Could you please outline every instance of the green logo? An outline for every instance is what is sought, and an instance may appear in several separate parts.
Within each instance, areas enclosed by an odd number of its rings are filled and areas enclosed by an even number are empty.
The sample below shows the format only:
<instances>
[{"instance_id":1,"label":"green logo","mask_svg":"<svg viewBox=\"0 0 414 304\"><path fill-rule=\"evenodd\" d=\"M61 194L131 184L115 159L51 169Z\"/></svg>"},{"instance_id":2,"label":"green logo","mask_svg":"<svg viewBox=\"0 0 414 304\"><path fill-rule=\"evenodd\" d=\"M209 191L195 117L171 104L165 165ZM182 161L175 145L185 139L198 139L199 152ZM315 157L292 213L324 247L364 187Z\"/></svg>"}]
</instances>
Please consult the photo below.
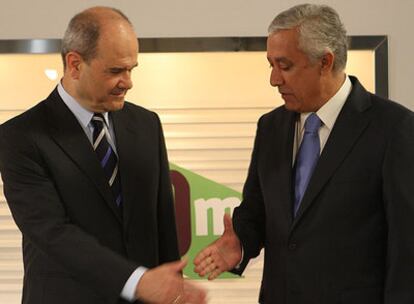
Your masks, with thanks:
<instances>
[{"instance_id":1,"label":"green logo","mask_svg":"<svg viewBox=\"0 0 414 304\"><path fill-rule=\"evenodd\" d=\"M241 193L187 170L170 163L170 172L173 185L179 242L180 254L188 258L189 262L184 270L184 274L191 279L201 279L193 270L193 261L197 253L219 237L224 231L223 219L224 213L232 214L234 208L240 204L241 200ZM218 278L235 278L239 276L228 273L224 273Z\"/></svg>"}]
</instances>

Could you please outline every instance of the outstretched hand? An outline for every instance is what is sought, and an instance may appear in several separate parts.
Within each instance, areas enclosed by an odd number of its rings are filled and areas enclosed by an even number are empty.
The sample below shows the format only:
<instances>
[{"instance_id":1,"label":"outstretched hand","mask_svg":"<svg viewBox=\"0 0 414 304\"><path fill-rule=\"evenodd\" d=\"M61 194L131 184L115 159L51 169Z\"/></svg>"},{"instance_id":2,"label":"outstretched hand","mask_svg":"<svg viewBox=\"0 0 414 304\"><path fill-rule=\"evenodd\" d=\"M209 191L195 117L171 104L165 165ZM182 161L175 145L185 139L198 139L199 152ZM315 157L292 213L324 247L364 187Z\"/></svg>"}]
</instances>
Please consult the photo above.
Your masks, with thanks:
<instances>
[{"instance_id":1,"label":"outstretched hand","mask_svg":"<svg viewBox=\"0 0 414 304\"><path fill-rule=\"evenodd\" d=\"M239 239L234 231L231 217L226 213L223 218L224 224L224 232L220 238L198 253L194 261L195 266L194 271L203 277L208 274L208 280L213 280L223 272L233 269L241 260L241 245Z\"/></svg>"},{"instance_id":2,"label":"outstretched hand","mask_svg":"<svg viewBox=\"0 0 414 304\"><path fill-rule=\"evenodd\" d=\"M162 304L172 303L177 304L191 303L196 304L206 304L206 292L201 288L196 285L184 280L181 273L188 261L184 260L164 264L152 269L146 271L142 277L136 289L136 297L141 300L147 303Z\"/></svg>"}]
</instances>

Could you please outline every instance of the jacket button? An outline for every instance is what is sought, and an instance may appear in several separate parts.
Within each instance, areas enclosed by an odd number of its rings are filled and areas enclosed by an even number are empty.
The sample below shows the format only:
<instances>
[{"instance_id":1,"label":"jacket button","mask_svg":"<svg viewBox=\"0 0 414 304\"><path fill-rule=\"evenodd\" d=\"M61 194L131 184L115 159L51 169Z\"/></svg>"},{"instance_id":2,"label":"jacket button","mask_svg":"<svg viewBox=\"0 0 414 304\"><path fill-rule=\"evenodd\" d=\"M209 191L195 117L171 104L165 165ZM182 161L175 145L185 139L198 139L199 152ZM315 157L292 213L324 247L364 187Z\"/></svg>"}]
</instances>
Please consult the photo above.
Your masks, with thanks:
<instances>
[{"instance_id":1,"label":"jacket button","mask_svg":"<svg viewBox=\"0 0 414 304\"><path fill-rule=\"evenodd\" d=\"M295 243L290 243L288 246L289 250L293 251L294 250L297 248L297 244Z\"/></svg>"}]
</instances>

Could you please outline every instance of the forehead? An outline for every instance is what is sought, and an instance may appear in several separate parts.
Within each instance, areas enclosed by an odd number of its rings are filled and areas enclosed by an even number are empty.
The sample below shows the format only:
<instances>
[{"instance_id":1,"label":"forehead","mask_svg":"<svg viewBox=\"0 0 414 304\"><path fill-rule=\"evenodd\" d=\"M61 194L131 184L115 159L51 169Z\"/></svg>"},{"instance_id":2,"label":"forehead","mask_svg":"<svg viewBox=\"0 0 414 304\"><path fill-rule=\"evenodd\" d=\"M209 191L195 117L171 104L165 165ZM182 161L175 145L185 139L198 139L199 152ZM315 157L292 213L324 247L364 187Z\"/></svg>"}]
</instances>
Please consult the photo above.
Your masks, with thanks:
<instances>
[{"instance_id":1,"label":"forehead","mask_svg":"<svg viewBox=\"0 0 414 304\"><path fill-rule=\"evenodd\" d=\"M304 56L306 57L304 53L299 49L298 44L298 33L296 29L290 29L286 30L280 30L276 32L269 35L267 41L267 55L269 59L288 58L294 58Z\"/></svg>"},{"instance_id":2,"label":"forehead","mask_svg":"<svg viewBox=\"0 0 414 304\"><path fill-rule=\"evenodd\" d=\"M121 61L128 60L126 61L136 60L138 52L138 43L137 38L133 29L129 24L121 23L115 25L110 27L103 27L99 38L98 45L98 54L97 59L101 59L109 61Z\"/></svg>"}]
</instances>

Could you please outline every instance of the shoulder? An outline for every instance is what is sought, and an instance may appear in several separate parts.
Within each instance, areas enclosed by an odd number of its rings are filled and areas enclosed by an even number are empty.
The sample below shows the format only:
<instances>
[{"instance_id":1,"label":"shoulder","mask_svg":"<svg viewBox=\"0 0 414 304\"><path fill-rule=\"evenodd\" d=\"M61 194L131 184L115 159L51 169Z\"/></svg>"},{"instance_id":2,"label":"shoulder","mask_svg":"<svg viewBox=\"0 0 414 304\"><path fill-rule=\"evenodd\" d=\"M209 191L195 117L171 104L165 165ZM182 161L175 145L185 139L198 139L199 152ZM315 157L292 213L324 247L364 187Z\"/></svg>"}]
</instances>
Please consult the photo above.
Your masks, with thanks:
<instances>
[{"instance_id":1,"label":"shoulder","mask_svg":"<svg viewBox=\"0 0 414 304\"><path fill-rule=\"evenodd\" d=\"M379 96L368 91L361 84L356 77L350 76L353 86L352 90L344 107L350 109L352 114L360 112L360 113L367 114L375 121L387 124L394 124L399 122L402 118L412 116L412 112L401 104L387 98Z\"/></svg>"},{"instance_id":2,"label":"shoulder","mask_svg":"<svg viewBox=\"0 0 414 304\"><path fill-rule=\"evenodd\" d=\"M122 110L121 109L122 113L131 119L136 121L140 121L144 120L145 122L158 123L159 119L158 115L154 112L141 106L126 101Z\"/></svg>"},{"instance_id":3,"label":"shoulder","mask_svg":"<svg viewBox=\"0 0 414 304\"><path fill-rule=\"evenodd\" d=\"M394 128L399 128L400 125L408 122L412 124L414 119L414 113L403 105L392 100L387 99L370 93L371 101L372 102L371 113L373 120L390 131Z\"/></svg>"},{"instance_id":4,"label":"shoulder","mask_svg":"<svg viewBox=\"0 0 414 304\"><path fill-rule=\"evenodd\" d=\"M0 129L7 130L15 130L24 129L26 133L35 129L40 126L44 125L49 112L48 109L52 106L57 102L59 102L60 98L57 92L57 89L54 89L47 98L39 102L27 110L20 114L12 118L0 125Z\"/></svg>"},{"instance_id":5,"label":"shoulder","mask_svg":"<svg viewBox=\"0 0 414 304\"><path fill-rule=\"evenodd\" d=\"M282 118L292 112L287 110L286 109L284 105L282 105L266 113L261 116L261 119L267 120L274 119Z\"/></svg>"},{"instance_id":6,"label":"shoulder","mask_svg":"<svg viewBox=\"0 0 414 304\"><path fill-rule=\"evenodd\" d=\"M272 127L276 125L285 125L290 122L292 118L296 115L294 112L286 110L285 106L283 105L279 107L278 107L271 111L266 113L261 116L258 122L259 127L265 128L268 127Z\"/></svg>"},{"instance_id":7,"label":"shoulder","mask_svg":"<svg viewBox=\"0 0 414 304\"><path fill-rule=\"evenodd\" d=\"M118 121L122 120L125 126L132 130L139 130L143 131L148 134L153 134L162 132L161 122L157 114L154 112L141 106L129 102L125 102L124 107L119 111L113 112L113 117L116 117Z\"/></svg>"},{"instance_id":8,"label":"shoulder","mask_svg":"<svg viewBox=\"0 0 414 304\"><path fill-rule=\"evenodd\" d=\"M0 125L0 133L2 137L8 135L7 137L12 137L17 136L18 133L22 133L29 134L34 132L40 128L43 128L46 113L45 104L46 101L42 101L33 107L16 116L12 118Z\"/></svg>"},{"instance_id":9,"label":"shoulder","mask_svg":"<svg viewBox=\"0 0 414 304\"><path fill-rule=\"evenodd\" d=\"M27 158L31 158L35 157L37 149L36 148L35 140L46 128L44 122L44 100L30 109L11 119L0 125L0 167L4 168L5 164L10 161L18 159L22 155Z\"/></svg>"}]
</instances>

